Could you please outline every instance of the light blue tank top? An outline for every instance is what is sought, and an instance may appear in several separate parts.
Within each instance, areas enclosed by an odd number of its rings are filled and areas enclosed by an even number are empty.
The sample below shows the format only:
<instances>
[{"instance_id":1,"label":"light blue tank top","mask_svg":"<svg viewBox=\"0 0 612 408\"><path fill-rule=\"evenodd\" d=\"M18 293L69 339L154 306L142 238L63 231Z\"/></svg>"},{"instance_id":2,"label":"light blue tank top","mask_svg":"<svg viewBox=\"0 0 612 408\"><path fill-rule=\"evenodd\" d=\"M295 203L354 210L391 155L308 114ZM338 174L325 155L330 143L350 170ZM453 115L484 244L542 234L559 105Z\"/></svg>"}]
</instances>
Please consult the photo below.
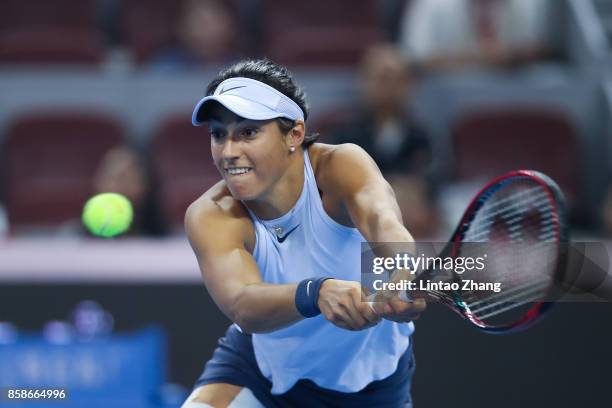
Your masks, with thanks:
<instances>
[{"instance_id":1,"label":"light blue tank top","mask_svg":"<svg viewBox=\"0 0 612 408\"><path fill-rule=\"evenodd\" d=\"M396 370L399 359L407 349L414 329L413 323L404 324L383 320L377 325L369 329L355 332L338 328L320 315L316 317L302 320L288 327L264 334L252 334L255 357L261 371L273 384L272 393L281 394L287 391L300 379L309 379L321 387L343 392L357 392L373 381L388 377ZM304 150L304 164L305 177L303 189L296 204L289 212L274 220L262 220L249 210L255 227L256 245L253 254L265 282L276 284L296 283L311 277L330 277L343 280L360 281L361 244L365 239L357 229L343 226L329 217L324 210L308 154Z\"/></svg>"}]
</instances>

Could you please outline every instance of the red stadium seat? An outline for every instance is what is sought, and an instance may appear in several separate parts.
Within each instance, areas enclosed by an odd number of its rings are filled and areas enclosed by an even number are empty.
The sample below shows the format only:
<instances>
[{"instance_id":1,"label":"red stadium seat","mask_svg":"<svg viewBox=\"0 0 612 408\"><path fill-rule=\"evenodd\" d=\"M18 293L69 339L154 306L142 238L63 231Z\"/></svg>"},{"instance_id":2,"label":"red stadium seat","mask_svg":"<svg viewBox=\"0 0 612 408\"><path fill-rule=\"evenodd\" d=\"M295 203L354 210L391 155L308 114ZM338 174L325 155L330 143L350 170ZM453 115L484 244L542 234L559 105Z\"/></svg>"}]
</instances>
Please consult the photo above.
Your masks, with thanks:
<instances>
[{"instance_id":1,"label":"red stadium seat","mask_svg":"<svg viewBox=\"0 0 612 408\"><path fill-rule=\"evenodd\" d=\"M30 28L51 27L90 28L96 26L96 10L97 0L8 0L2 0L2 5L0 15L0 31L4 30Z\"/></svg>"},{"instance_id":2,"label":"red stadium seat","mask_svg":"<svg viewBox=\"0 0 612 408\"><path fill-rule=\"evenodd\" d=\"M104 53L103 40L100 32L90 29L47 27L0 32L0 63L32 64L59 63L97 64L102 61Z\"/></svg>"},{"instance_id":3,"label":"red stadium seat","mask_svg":"<svg viewBox=\"0 0 612 408\"><path fill-rule=\"evenodd\" d=\"M52 1L36 0L25 1L21 0L3 0L0 15L0 63L82 63L91 64L100 62L103 57L104 45L103 35L96 22L96 0L56 0Z\"/></svg>"},{"instance_id":4,"label":"red stadium seat","mask_svg":"<svg viewBox=\"0 0 612 408\"><path fill-rule=\"evenodd\" d=\"M521 168L539 170L553 178L570 197L577 195L581 162L576 132L566 115L558 111L544 108L524 109L507 109L485 110L467 114L459 120L453 130L453 137L455 177L459 180L467 180L481 178L488 179L508 171Z\"/></svg>"},{"instance_id":5,"label":"red stadium seat","mask_svg":"<svg viewBox=\"0 0 612 408\"><path fill-rule=\"evenodd\" d=\"M385 38L379 1L373 0L360 1L357 5L353 0L317 0L296 3L279 0L263 0L262 24L264 45L264 53L273 60L283 64L322 65L353 64L357 62L366 47Z\"/></svg>"},{"instance_id":6,"label":"red stadium seat","mask_svg":"<svg viewBox=\"0 0 612 408\"><path fill-rule=\"evenodd\" d=\"M221 178L213 163L210 148L210 137L206 127L193 127L189 115L181 114L169 117L161 123L155 135L151 145L151 154L155 172L160 184L159 192L162 210L169 221L176 226L182 226L185 212L188 206L197 198Z\"/></svg>"},{"instance_id":7,"label":"red stadium seat","mask_svg":"<svg viewBox=\"0 0 612 408\"><path fill-rule=\"evenodd\" d=\"M123 142L123 131L120 125L112 118L96 113L39 113L25 116L17 120L10 126L4 146L3 174L5 181L7 210L11 228L16 231L32 226L56 226L66 221L79 218L84 202L92 192L92 177L100 159L111 148Z\"/></svg>"}]
</instances>

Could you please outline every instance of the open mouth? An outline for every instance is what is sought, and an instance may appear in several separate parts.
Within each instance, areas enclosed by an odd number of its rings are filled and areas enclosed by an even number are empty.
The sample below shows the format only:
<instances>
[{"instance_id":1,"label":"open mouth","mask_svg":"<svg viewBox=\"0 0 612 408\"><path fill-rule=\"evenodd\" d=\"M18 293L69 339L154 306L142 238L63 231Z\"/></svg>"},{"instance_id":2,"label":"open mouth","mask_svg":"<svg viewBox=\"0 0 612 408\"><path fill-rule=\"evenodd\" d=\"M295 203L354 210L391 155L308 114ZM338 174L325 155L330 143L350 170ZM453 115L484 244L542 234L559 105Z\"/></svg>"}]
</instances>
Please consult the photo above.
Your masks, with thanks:
<instances>
[{"instance_id":1,"label":"open mouth","mask_svg":"<svg viewBox=\"0 0 612 408\"><path fill-rule=\"evenodd\" d=\"M252 171L252 168L244 167L237 167L233 168L225 168L225 172L230 175L234 176L247 174L248 173Z\"/></svg>"}]
</instances>

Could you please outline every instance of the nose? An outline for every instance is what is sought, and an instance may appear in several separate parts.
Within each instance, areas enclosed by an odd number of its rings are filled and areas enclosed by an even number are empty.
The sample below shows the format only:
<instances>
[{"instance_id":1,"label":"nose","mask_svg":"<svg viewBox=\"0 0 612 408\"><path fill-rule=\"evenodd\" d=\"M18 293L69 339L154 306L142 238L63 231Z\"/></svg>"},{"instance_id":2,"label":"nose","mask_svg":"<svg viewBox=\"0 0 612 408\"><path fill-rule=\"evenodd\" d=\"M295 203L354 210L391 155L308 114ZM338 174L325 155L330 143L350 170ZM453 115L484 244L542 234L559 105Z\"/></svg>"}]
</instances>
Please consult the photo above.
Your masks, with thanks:
<instances>
[{"instance_id":1,"label":"nose","mask_svg":"<svg viewBox=\"0 0 612 408\"><path fill-rule=\"evenodd\" d=\"M230 161L238 158L240 155L238 143L232 140L232 138L228 138L224 144L222 151L222 156L224 160Z\"/></svg>"}]
</instances>

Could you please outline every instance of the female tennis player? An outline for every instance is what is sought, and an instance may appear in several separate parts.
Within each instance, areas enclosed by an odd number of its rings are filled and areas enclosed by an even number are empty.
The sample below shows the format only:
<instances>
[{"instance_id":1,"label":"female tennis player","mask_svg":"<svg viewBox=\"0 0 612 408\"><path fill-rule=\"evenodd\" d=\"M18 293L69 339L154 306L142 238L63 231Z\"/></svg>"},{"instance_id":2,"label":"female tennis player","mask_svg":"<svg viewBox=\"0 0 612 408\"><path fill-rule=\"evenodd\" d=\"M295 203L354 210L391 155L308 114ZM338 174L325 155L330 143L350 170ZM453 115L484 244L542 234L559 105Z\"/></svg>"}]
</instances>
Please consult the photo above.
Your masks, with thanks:
<instances>
[{"instance_id":1,"label":"female tennis player","mask_svg":"<svg viewBox=\"0 0 612 408\"><path fill-rule=\"evenodd\" d=\"M185 223L190 243L198 260L207 289L222 312L234 322L223 337L183 408L224 407L411 407L410 385L414 364L410 334L414 331L413 321L426 307L422 299L407 304L396 296L373 307L362 299L360 258L362 242L404 242L411 247L413 239L402 223L400 212L393 192L368 154L356 145L330 145L315 143L316 136L307 136L305 123L308 113L304 92L299 88L286 68L264 59L242 61L222 71L208 86L205 97L195 107L192 119L195 126L207 124L210 132L213 159L223 179L200 197L187 210Z\"/></svg>"}]
</instances>

